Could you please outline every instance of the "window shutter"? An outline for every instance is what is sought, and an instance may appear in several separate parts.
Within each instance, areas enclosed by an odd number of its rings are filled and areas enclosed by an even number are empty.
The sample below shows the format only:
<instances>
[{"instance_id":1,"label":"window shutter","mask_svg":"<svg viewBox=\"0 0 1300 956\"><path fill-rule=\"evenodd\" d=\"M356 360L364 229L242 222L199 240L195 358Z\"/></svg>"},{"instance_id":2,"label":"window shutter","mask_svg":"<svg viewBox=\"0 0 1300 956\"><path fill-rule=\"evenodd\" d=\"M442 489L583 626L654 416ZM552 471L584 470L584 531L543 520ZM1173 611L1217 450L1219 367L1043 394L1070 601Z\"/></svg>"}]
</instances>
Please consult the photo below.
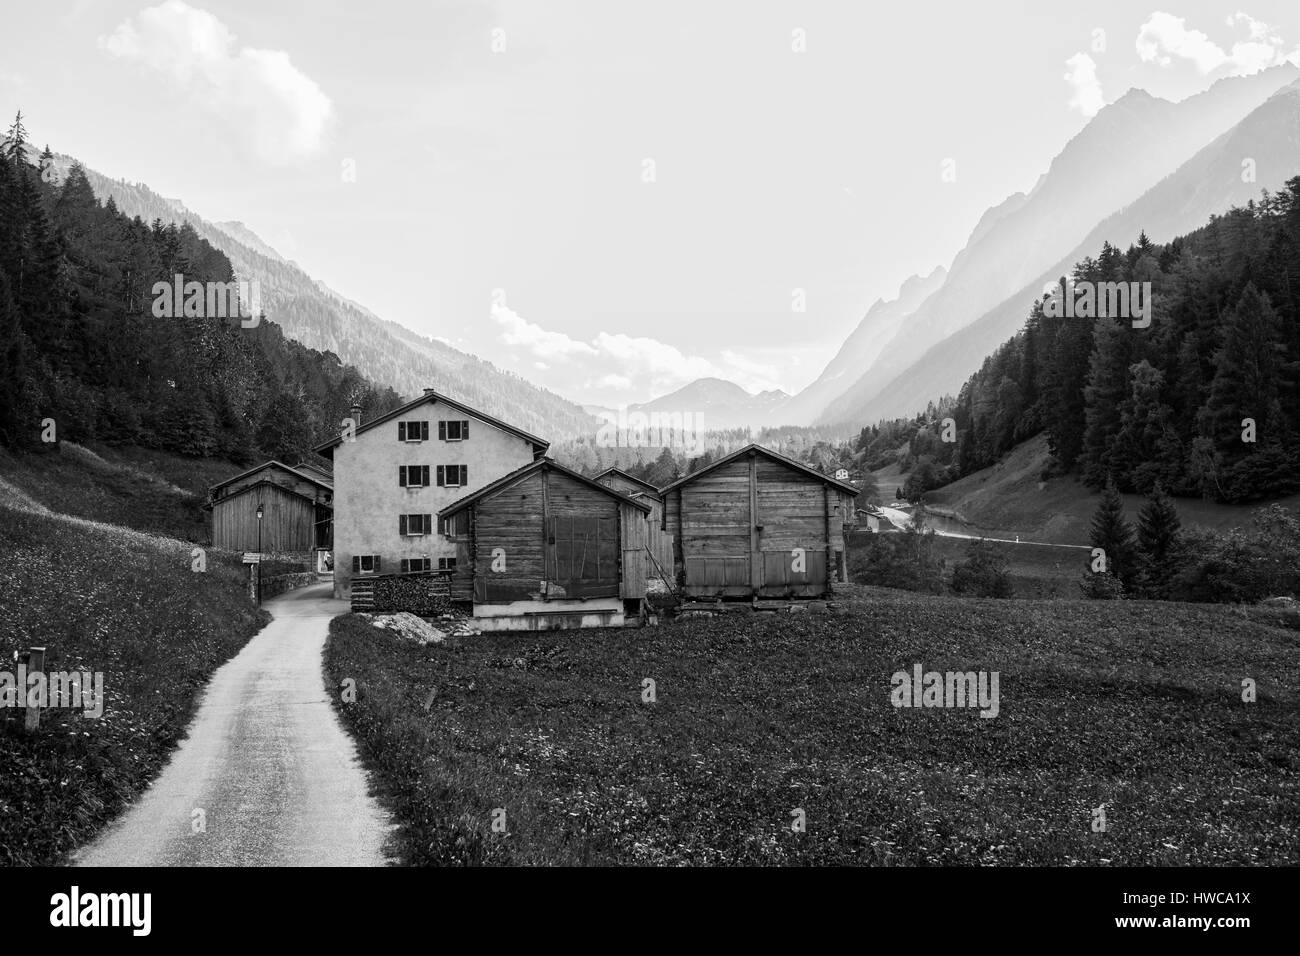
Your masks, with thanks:
<instances>
[{"instance_id":1,"label":"window shutter","mask_svg":"<svg viewBox=\"0 0 1300 956\"><path fill-rule=\"evenodd\" d=\"M439 420L438 425L438 437L440 441L446 441L447 437L446 432L446 421Z\"/></svg>"},{"instance_id":2,"label":"window shutter","mask_svg":"<svg viewBox=\"0 0 1300 956\"><path fill-rule=\"evenodd\" d=\"M429 424L426 420L420 423L421 433L421 440L425 441L429 440Z\"/></svg>"},{"instance_id":3,"label":"window shutter","mask_svg":"<svg viewBox=\"0 0 1300 956\"><path fill-rule=\"evenodd\" d=\"M399 517L399 535L404 536L408 534L408 519L406 514L401 514Z\"/></svg>"},{"instance_id":4,"label":"window shutter","mask_svg":"<svg viewBox=\"0 0 1300 956\"><path fill-rule=\"evenodd\" d=\"M467 485L467 465L460 465L460 485L463 487Z\"/></svg>"},{"instance_id":5,"label":"window shutter","mask_svg":"<svg viewBox=\"0 0 1300 956\"><path fill-rule=\"evenodd\" d=\"M469 429L469 422L469 420L462 421L462 438L466 440L469 436L468 427Z\"/></svg>"},{"instance_id":6,"label":"window shutter","mask_svg":"<svg viewBox=\"0 0 1300 956\"><path fill-rule=\"evenodd\" d=\"M408 483L407 472L407 466L399 466L399 485L402 487L407 487Z\"/></svg>"},{"instance_id":7,"label":"window shutter","mask_svg":"<svg viewBox=\"0 0 1300 956\"><path fill-rule=\"evenodd\" d=\"M352 567L353 573L360 573L360 555L353 555L352 560Z\"/></svg>"},{"instance_id":8,"label":"window shutter","mask_svg":"<svg viewBox=\"0 0 1300 956\"><path fill-rule=\"evenodd\" d=\"M409 563L408 559L401 559L400 564L400 569L402 573L406 573L409 569Z\"/></svg>"},{"instance_id":9,"label":"window shutter","mask_svg":"<svg viewBox=\"0 0 1300 956\"><path fill-rule=\"evenodd\" d=\"M437 484L440 488L445 486L445 474L443 465L436 466L436 476Z\"/></svg>"},{"instance_id":10,"label":"window shutter","mask_svg":"<svg viewBox=\"0 0 1300 956\"><path fill-rule=\"evenodd\" d=\"M422 485L426 487L429 485L429 466L425 465L421 467Z\"/></svg>"},{"instance_id":11,"label":"window shutter","mask_svg":"<svg viewBox=\"0 0 1300 956\"><path fill-rule=\"evenodd\" d=\"M373 568L375 573L379 573L381 570L381 557L378 555L373 555Z\"/></svg>"},{"instance_id":12,"label":"window shutter","mask_svg":"<svg viewBox=\"0 0 1300 956\"><path fill-rule=\"evenodd\" d=\"M398 437L399 441L406 441L406 424L403 420L398 423Z\"/></svg>"},{"instance_id":13,"label":"window shutter","mask_svg":"<svg viewBox=\"0 0 1300 956\"><path fill-rule=\"evenodd\" d=\"M424 516L424 530L426 534L432 534L432 530L433 526L432 521L432 514L426 514Z\"/></svg>"}]
</instances>

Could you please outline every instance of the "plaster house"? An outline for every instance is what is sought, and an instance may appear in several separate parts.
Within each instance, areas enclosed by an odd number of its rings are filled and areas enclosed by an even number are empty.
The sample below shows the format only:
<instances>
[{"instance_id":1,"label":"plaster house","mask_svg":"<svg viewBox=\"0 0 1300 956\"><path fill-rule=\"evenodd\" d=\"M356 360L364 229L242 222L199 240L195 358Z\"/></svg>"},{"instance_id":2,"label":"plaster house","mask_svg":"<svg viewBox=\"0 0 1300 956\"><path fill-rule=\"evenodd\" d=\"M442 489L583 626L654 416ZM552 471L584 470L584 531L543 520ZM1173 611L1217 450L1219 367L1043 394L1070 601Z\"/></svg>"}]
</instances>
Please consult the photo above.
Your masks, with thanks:
<instances>
[{"instance_id":1,"label":"plaster house","mask_svg":"<svg viewBox=\"0 0 1300 956\"><path fill-rule=\"evenodd\" d=\"M461 556L436 515L448 505L543 457L550 443L428 388L418 398L378 418L361 422L350 436L344 434L314 449L333 463L334 493L334 596L349 599L355 576L420 571L455 571ZM353 420L360 420L360 409L354 409Z\"/></svg>"}]
</instances>

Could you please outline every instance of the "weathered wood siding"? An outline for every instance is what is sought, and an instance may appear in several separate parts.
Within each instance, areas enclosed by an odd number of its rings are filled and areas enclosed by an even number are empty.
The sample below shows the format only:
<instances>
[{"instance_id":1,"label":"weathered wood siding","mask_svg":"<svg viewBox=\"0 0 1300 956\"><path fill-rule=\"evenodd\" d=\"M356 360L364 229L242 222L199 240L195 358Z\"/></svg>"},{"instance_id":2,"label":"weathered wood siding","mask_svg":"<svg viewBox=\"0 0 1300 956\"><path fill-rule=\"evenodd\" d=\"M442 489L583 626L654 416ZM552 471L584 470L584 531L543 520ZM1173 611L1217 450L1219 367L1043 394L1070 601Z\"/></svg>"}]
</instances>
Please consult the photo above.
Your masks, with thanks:
<instances>
[{"instance_id":1,"label":"weathered wood siding","mask_svg":"<svg viewBox=\"0 0 1300 956\"><path fill-rule=\"evenodd\" d=\"M674 551L674 568L687 593L696 596L821 596L830 592L833 581L843 579L845 494L817 478L760 455L733 461L667 493L663 525L678 536Z\"/></svg>"},{"instance_id":2,"label":"weathered wood siding","mask_svg":"<svg viewBox=\"0 0 1300 956\"><path fill-rule=\"evenodd\" d=\"M660 495L650 492L642 485L615 474L606 474L598 479L599 483L651 505L652 509L648 517L636 509L627 509L624 518L625 533L624 556L625 565L631 561L629 554L640 548L640 582L630 582L625 570L624 598L643 598L647 581L660 579L660 568L663 576L671 580L674 566L673 534L665 528L665 503ZM627 543L628 527L638 540L638 544Z\"/></svg>"},{"instance_id":3,"label":"weathered wood siding","mask_svg":"<svg viewBox=\"0 0 1300 956\"><path fill-rule=\"evenodd\" d=\"M497 494L475 504L468 540L458 539L458 564L472 569L472 599L478 604L499 604L527 600L620 596L621 588L620 509L628 509L644 522L643 512L554 471L542 470L530 475ZM460 567L453 577L453 595L459 599L466 585ZM493 570L495 548L504 550L505 570Z\"/></svg>"},{"instance_id":4,"label":"weathered wood siding","mask_svg":"<svg viewBox=\"0 0 1300 956\"><path fill-rule=\"evenodd\" d=\"M223 497L213 503L213 547L250 552L259 548L257 511L259 502L263 505L264 515L261 524L261 550L265 552L304 552L312 550L316 543L316 505L310 500L305 499L275 484L248 486L240 493Z\"/></svg>"}]
</instances>

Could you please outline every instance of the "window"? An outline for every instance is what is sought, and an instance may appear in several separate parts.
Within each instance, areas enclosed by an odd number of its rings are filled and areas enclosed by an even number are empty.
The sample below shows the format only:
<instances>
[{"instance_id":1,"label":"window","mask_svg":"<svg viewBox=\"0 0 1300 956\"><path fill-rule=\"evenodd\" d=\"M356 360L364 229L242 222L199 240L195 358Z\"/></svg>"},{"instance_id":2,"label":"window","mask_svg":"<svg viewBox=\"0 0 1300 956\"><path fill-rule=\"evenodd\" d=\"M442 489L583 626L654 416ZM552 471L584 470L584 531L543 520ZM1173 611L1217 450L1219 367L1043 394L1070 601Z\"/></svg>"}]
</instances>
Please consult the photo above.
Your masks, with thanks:
<instances>
[{"instance_id":1,"label":"window","mask_svg":"<svg viewBox=\"0 0 1300 956\"><path fill-rule=\"evenodd\" d=\"M399 486L404 487L427 487L430 482L430 470L428 465L406 465L399 467Z\"/></svg>"},{"instance_id":2,"label":"window","mask_svg":"<svg viewBox=\"0 0 1300 956\"><path fill-rule=\"evenodd\" d=\"M454 571L457 566L457 558L453 557L438 557L438 570L442 571L447 570Z\"/></svg>"},{"instance_id":3,"label":"window","mask_svg":"<svg viewBox=\"0 0 1300 956\"><path fill-rule=\"evenodd\" d=\"M432 570L430 557L421 558L401 559L401 569L402 573L424 572Z\"/></svg>"},{"instance_id":4,"label":"window","mask_svg":"<svg viewBox=\"0 0 1300 956\"><path fill-rule=\"evenodd\" d=\"M443 441L461 441L469 438L469 423L467 419L458 421L439 421L438 426L439 439Z\"/></svg>"},{"instance_id":5,"label":"window","mask_svg":"<svg viewBox=\"0 0 1300 956\"><path fill-rule=\"evenodd\" d=\"M413 442L427 441L429 437L429 423L425 421L400 421L398 425L398 441Z\"/></svg>"},{"instance_id":6,"label":"window","mask_svg":"<svg viewBox=\"0 0 1300 956\"><path fill-rule=\"evenodd\" d=\"M432 533L432 514L401 514L399 518L399 534L405 536L418 536Z\"/></svg>"},{"instance_id":7,"label":"window","mask_svg":"<svg viewBox=\"0 0 1300 956\"><path fill-rule=\"evenodd\" d=\"M381 570L381 557L378 555L353 555L352 562L352 567L353 573L379 573Z\"/></svg>"},{"instance_id":8,"label":"window","mask_svg":"<svg viewBox=\"0 0 1300 956\"><path fill-rule=\"evenodd\" d=\"M438 465L436 471L437 485L441 487L461 487L468 484L467 465Z\"/></svg>"}]
</instances>

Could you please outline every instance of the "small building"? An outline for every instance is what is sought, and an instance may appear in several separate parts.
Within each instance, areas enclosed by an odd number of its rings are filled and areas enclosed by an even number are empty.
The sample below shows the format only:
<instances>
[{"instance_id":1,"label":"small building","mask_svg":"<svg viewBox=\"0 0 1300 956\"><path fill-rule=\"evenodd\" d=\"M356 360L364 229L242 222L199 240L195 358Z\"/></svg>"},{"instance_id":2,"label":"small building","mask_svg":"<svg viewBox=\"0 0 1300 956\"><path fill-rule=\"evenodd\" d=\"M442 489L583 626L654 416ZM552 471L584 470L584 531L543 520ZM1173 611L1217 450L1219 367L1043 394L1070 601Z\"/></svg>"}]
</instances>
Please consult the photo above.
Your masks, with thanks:
<instances>
[{"instance_id":1,"label":"small building","mask_svg":"<svg viewBox=\"0 0 1300 956\"><path fill-rule=\"evenodd\" d=\"M290 466L271 460L211 487L208 506L212 514L212 542L214 548L238 551L258 551L284 558L312 563L319 569L320 560L332 546L333 483L325 471L314 466ZM256 514L260 507L263 513L260 522Z\"/></svg>"},{"instance_id":2,"label":"small building","mask_svg":"<svg viewBox=\"0 0 1300 956\"><path fill-rule=\"evenodd\" d=\"M644 526L644 539L639 540L634 536L627 541L629 549L624 556L625 567L636 568L639 561L643 564L647 587L662 579L666 588L673 574L673 535L664 528L662 495L654 485L611 466L596 476L594 480L634 499L644 500L652 509ZM633 533L642 529L637 525ZM645 586L640 593L645 594Z\"/></svg>"},{"instance_id":3,"label":"small building","mask_svg":"<svg viewBox=\"0 0 1300 956\"><path fill-rule=\"evenodd\" d=\"M355 430L317 446L316 452L332 463L336 494L334 524L334 595L351 599L352 581L386 573L415 573L456 570L458 548L434 517L453 502L543 457L550 443L431 389L425 389L421 396L388 413L363 421L361 408L352 408Z\"/></svg>"},{"instance_id":4,"label":"small building","mask_svg":"<svg viewBox=\"0 0 1300 956\"><path fill-rule=\"evenodd\" d=\"M847 581L844 530L856 523L853 504L859 489L754 443L662 488L664 529L674 535L674 570L679 584L688 595L696 597L819 597L831 593L834 583Z\"/></svg>"},{"instance_id":5,"label":"small building","mask_svg":"<svg viewBox=\"0 0 1300 956\"><path fill-rule=\"evenodd\" d=\"M844 468L838 468L834 475L835 479L841 481L849 481L850 478L850 474L848 470Z\"/></svg>"},{"instance_id":6,"label":"small building","mask_svg":"<svg viewBox=\"0 0 1300 956\"><path fill-rule=\"evenodd\" d=\"M437 517L458 551L450 581L452 599L472 602L475 625L484 630L538 630L558 628L623 626L627 610L639 611L645 592L644 564L629 565L624 558L643 537L652 505L642 498L632 498L543 457L442 508Z\"/></svg>"}]
</instances>

